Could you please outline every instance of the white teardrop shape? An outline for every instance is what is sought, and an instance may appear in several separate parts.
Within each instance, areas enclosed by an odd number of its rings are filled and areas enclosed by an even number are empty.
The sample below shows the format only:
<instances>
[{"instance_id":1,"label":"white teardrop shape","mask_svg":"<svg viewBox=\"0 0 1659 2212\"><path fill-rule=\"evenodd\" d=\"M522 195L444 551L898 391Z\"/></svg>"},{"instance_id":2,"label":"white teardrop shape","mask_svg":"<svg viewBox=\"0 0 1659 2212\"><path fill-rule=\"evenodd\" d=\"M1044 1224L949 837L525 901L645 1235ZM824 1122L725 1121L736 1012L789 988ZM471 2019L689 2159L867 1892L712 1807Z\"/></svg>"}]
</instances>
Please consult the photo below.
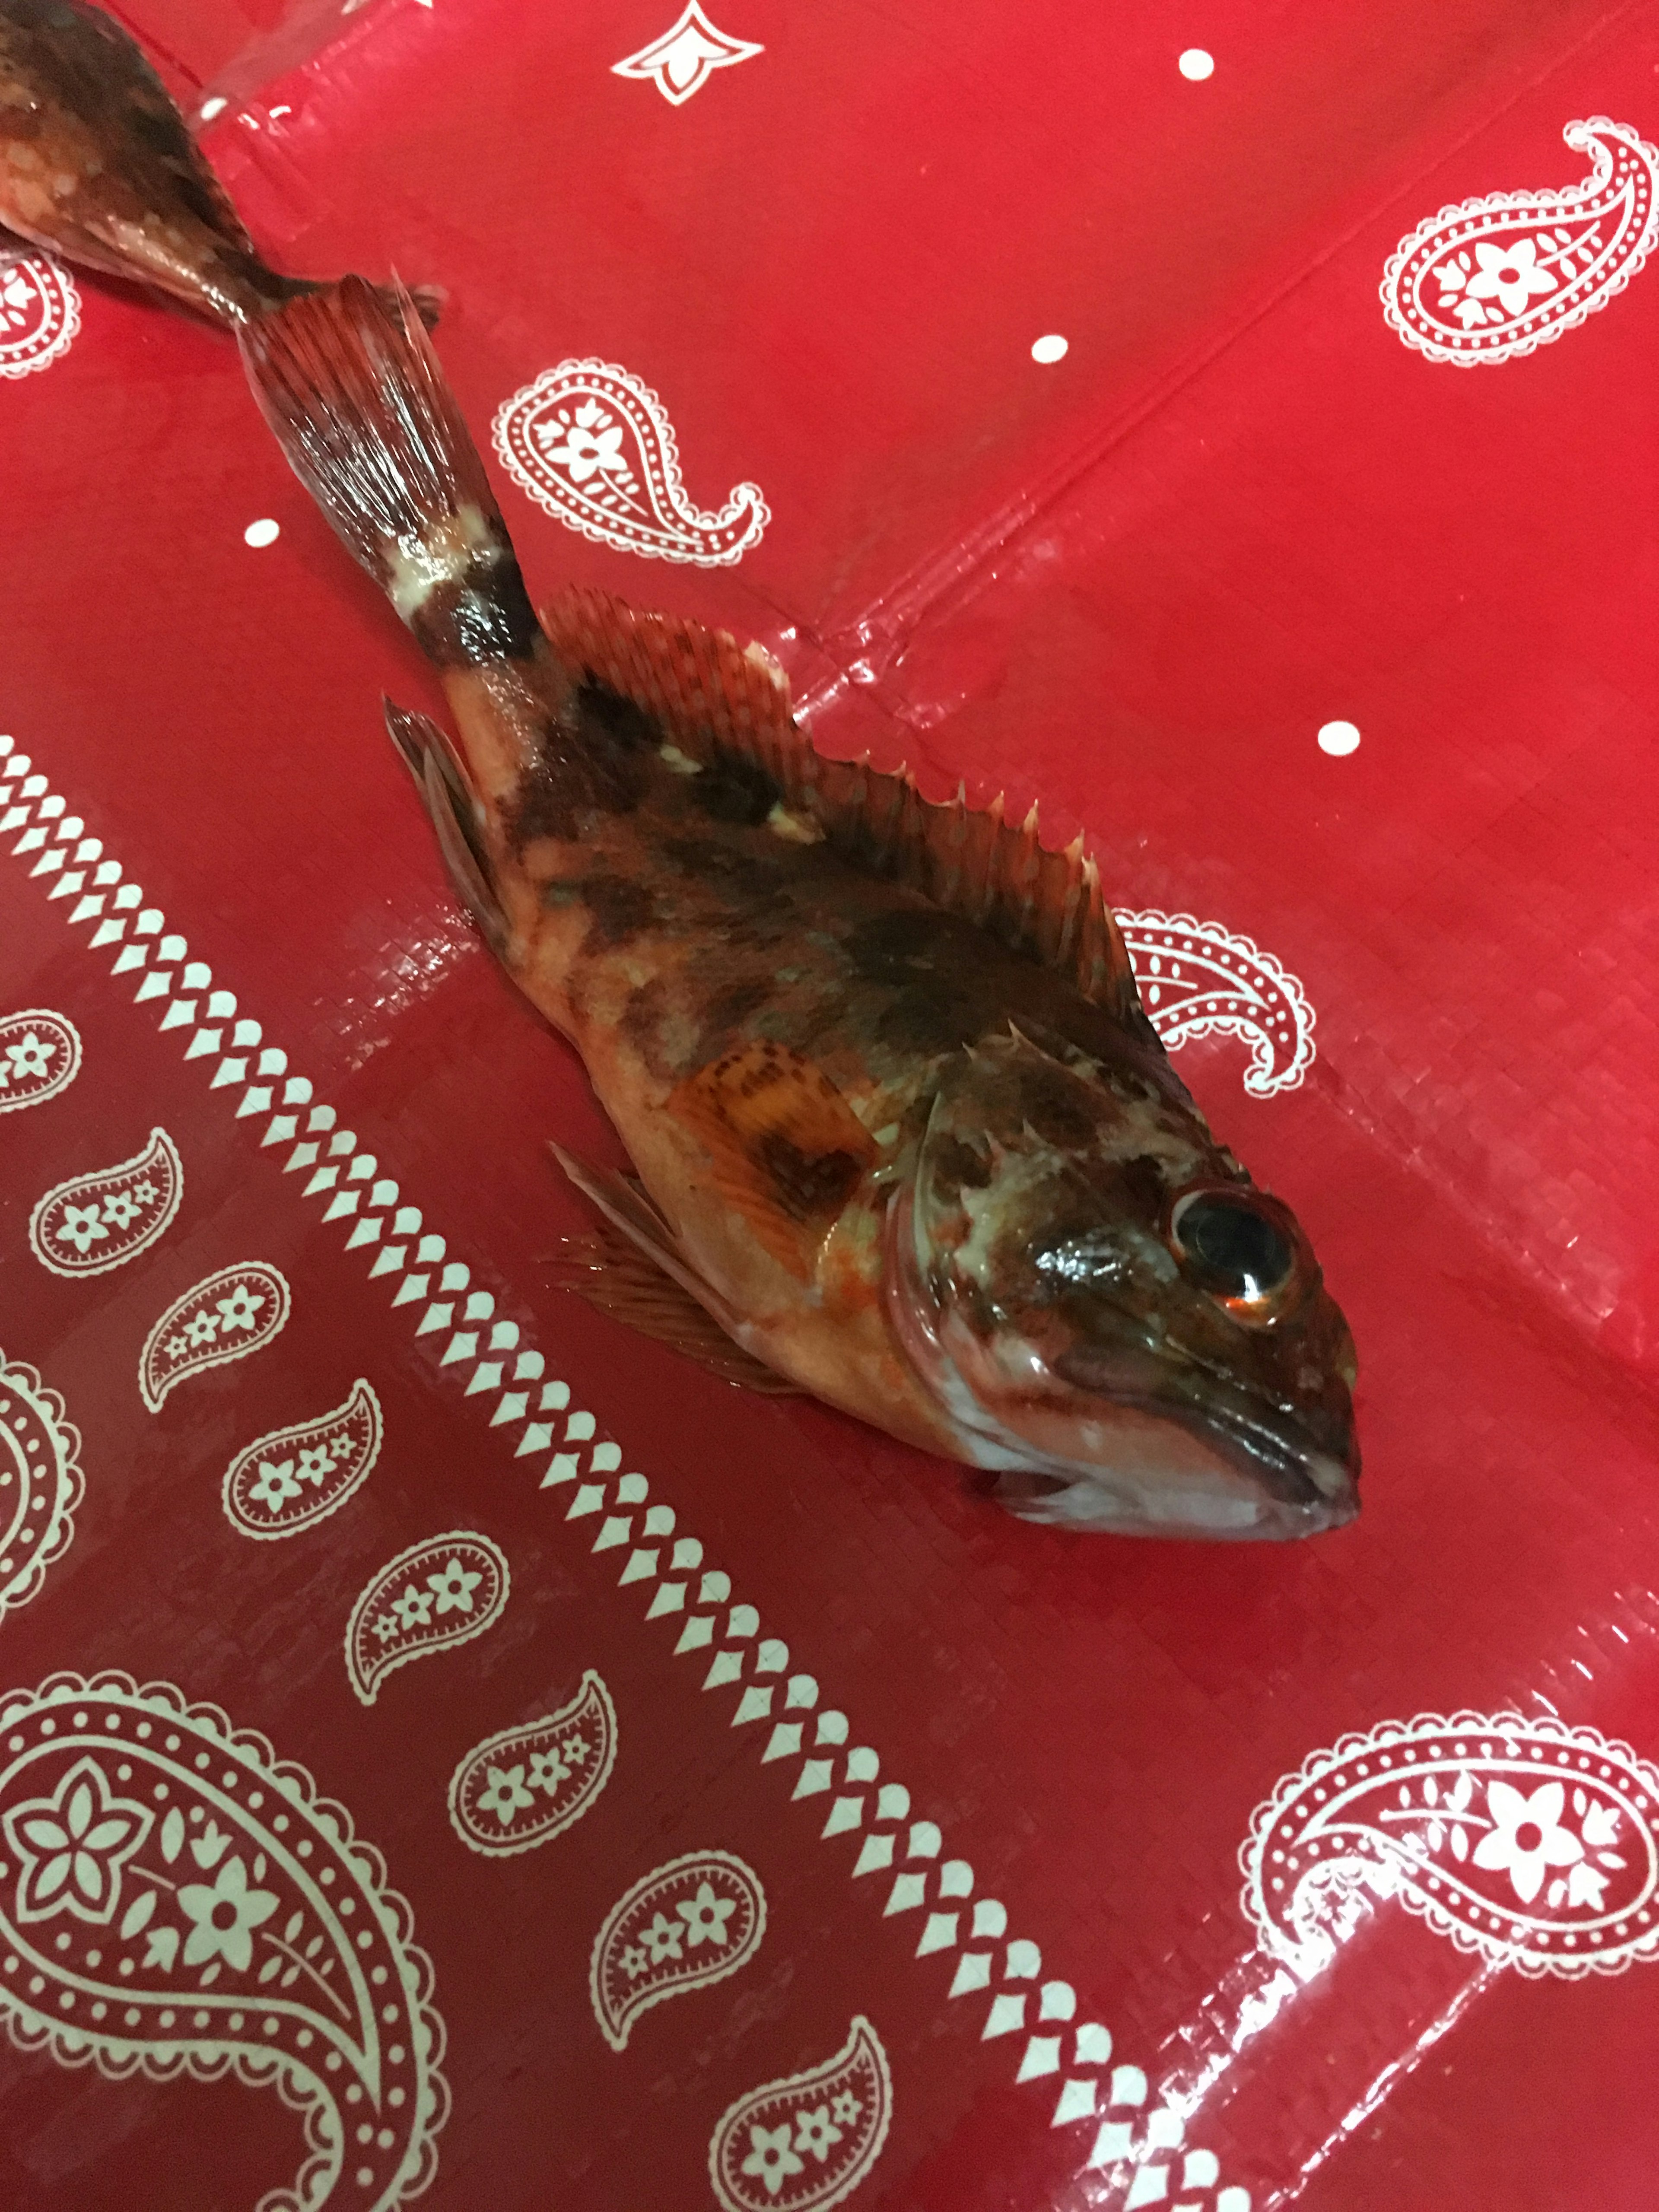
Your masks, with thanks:
<instances>
[{"instance_id":1,"label":"white teardrop shape","mask_svg":"<svg viewBox=\"0 0 1659 2212\"><path fill-rule=\"evenodd\" d=\"M372 1577L356 1600L344 1636L346 1665L354 1691L363 1705L374 1705L382 1682L393 1671L418 1657L458 1646L482 1634L498 1620L510 1594L510 1571L506 1556L489 1538L476 1531L453 1531L408 1547Z\"/></svg>"},{"instance_id":2,"label":"white teardrop shape","mask_svg":"<svg viewBox=\"0 0 1659 2212\"><path fill-rule=\"evenodd\" d=\"M673 429L658 395L623 368L592 359L568 359L521 389L499 408L494 425L496 452L521 489L546 512L591 540L625 552L705 566L732 565L758 542L770 517L758 486L746 482L735 487L719 513L707 513L692 505L684 489Z\"/></svg>"},{"instance_id":3,"label":"white teardrop shape","mask_svg":"<svg viewBox=\"0 0 1659 2212\"><path fill-rule=\"evenodd\" d=\"M1298 979L1248 937L1193 916L1146 910L1119 913L1116 917L1153 1025L1166 1049L1172 1053L1193 1039L1214 1035L1237 1036L1249 1046L1253 1058L1243 1079L1246 1091L1260 1097L1298 1087L1316 1057L1314 1011Z\"/></svg>"},{"instance_id":4,"label":"white teardrop shape","mask_svg":"<svg viewBox=\"0 0 1659 2212\"><path fill-rule=\"evenodd\" d=\"M872 2024L860 2014L851 2021L848 2040L835 2057L817 2067L764 2084L729 2106L714 2130L709 2150L709 2172L715 2196L725 2212L764 2212L785 2203L790 2212L823 2212L851 2194L870 2172L886 2140L891 2117L891 2083L886 2055Z\"/></svg>"},{"instance_id":5,"label":"white teardrop shape","mask_svg":"<svg viewBox=\"0 0 1659 2212\"><path fill-rule=\"evenodd\" d=\"M455 1832L469 1848L487 1857L516 1856L550 1841L579 1820L602 1792L615 1765L617 1744L616 1714L609 1690L597 1672L588 1669L574 1698L543 1719L498 1732L477 1745L455 1768L448 1789L448 1810Z\"/></svg>"},{"instance_id":6,"label":"white teardrop shape","mask_svg":"<svg viewBox=\"0 0 1659 2212\"><path fill-rule=\"evenodd\" d=\"M40 1588L48 1567L68 1550L75 1533L74 1515L85 1486L77 1457L81 1443L77 1431L66 1419L63 1398L45 1385L33 1368L21 1361L9 1362L0 1352L0 1618L27 1603Z\"/></svg>"},{"instance_id":7,"label":"white teardrop shape","mask_svg":"<svg viewBox=\"0 0 1659 2212\"><path fill-rule=\"evenodd\" d=\"M763 1888L755 1871L732 1853L714 1850L682 1855L636 1881L613 1907L595 1939L590 1963L590 1997L601 2030L613 2051L625 2050L633 2025L641 2014L670 1998L709 1986L737 1972L755 1954L765 1932L766 1908Z\"/></svg>"},{"instance_id":8,"label":"white teardrop shape","mask_svg":"<svg viewBox=\"0 0 1659 2212\"><path fill-rule=\"evenodd\" d=\"M370 1383L359 1377L344 1403L313 1420L270 1431L243 1449L227 1468L222 1485L222 1505L227 1517L240 1534L258 1540L276 1540L297 1534L340 1509L365 1480L379 1456L383 1434L380 1404Z\"/></svg>"},{"instance_id":9,"label":"white teardrop shape","mask_svg":"<svg viewBox=\"0 0 1659 2212\"><path fill-rule=\"evenodd\" d=\"M183 1194L184 1170L177 1148L165 1129L156 1127L142 1151L113 1166L88 1171L52 1187L36 1204L29 1218L29 1243L37 1260L53 1273L71 1278L97 1276L133 1260L161 1238L176 1214Z\"/></svg>"},{"instance_id":10,"label":"white teardrop shape","mask_svg":"<svg viewBox=\"0 0 1659 2212\"><path fill-rule=\"evenodd\" d=\"M0 1019L0 1113L43 1103L65 1089L79 1072L82 1057L81 1036L67 1017L48 1009L25 1009Z\"/></svg>"},{"instance_id":11,"label":"white teardrop shape","mask_svg":"<svg viewBox=\"0 0 1659 2212\"><path fill-rule=\"evenodd\" d=\"M284 1328L291 1307L287 1279L268 1262L249 1261L221 1267L174 1301L151 1328L139 1358L139 1384L143 1401L152 1413L158 1412L172 1389L188 1376L243 1358L267 1344Z\"/></svg>"}]
</instances>

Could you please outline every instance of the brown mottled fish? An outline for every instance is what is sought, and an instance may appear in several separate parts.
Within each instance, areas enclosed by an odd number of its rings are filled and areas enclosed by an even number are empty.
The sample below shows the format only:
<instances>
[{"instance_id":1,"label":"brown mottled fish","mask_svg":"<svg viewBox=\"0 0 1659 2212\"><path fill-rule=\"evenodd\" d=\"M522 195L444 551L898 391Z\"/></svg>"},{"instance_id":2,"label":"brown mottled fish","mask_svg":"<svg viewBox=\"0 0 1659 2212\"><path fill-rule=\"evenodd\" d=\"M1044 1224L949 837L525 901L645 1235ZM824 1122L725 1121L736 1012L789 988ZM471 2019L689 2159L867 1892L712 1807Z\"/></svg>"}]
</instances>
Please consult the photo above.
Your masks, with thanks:
<instances>
[{"instance_id":1,"label":"brown mottled fish","mask_svg":"<svg viewBox=\"0 0 1659 2212\"><path fill-rule=\"evenodd\" d=\"M133 40L104 12L79 0L0 0L0 222L15 237L0 233L0 259L37 246L89 269L154 287L217 322L234 326L318 288L312 281L278 275L264 262L160 79ZM434 322L441 295L428 291L417 295L421 314Z\"/></svg>"},{"instance_id":2,"label":"brown mottled fish","mask_svg":"<svg viewBox=\"0 0 1659 2212\"><path fill-rule=\"evenodd\" d=\"M1122 1533L1230 1538L1296 1536L1335 1527L1358 1511L1352 1340L1298 1223L1214 1140L1143 1013L1121 939L1081 848L1054 854L992 810L926 804L910 780L823 758L793 720L783 674L760 647L575 589L536 617L477 453L418 320L354 278L248 327L241 346L260 404L295 470L358 562L380 581L440 672L459 737L388 704L389 727L424 797L454 883L509 973L579 1051L638 1173L617 1176L559 1157L607 1222L605 1246L570 1274L597 1302L735 1378L796 1387L912 1443L993 1473L1000 1499L1024 1517Z\"/></svg>"}]
</instances>

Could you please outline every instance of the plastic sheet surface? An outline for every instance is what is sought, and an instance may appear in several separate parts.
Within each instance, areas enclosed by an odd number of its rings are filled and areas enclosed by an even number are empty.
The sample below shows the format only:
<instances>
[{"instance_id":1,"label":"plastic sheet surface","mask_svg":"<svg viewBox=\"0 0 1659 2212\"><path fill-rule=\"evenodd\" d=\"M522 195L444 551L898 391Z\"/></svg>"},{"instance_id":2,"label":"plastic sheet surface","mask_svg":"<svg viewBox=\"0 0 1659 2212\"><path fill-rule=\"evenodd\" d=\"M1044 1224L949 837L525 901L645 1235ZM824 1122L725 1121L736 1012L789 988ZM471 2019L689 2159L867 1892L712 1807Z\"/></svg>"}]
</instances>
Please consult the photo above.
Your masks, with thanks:
<instances>
[{"instance_id":1,"label":"plastic sheet surface","mask_svg":"<svg viewBox=\"0 0 1659 2212\"><path fill-rule=\"evenodd\" d=\"M759 638L786 664L821 745L1041 807L1049 840L1085 830L1182 1077L1310 1230L1359 1343L1364 1512L1339 1535L1287 1548L1139 1546L1020 1526L950 1468L804 1402L747 1397L548 1288L545 1255L581 1221L544 1143L620 1160L573 1058L515 995L461 917L379 724L379 692L441 711L420 656L287 475L222 336L99 281L30 261L6 278L0 1066L0 2201L22 2208L533 2206L1239 2212L1597 2212L1653 2202L1659 1802L1656 1021L1653 245L1659 41L1650 12L1589 5L1148 9L1109 25L1059 8L722 4L672 41L671 9L379 0L346 14L131 7L278 265L447 284L439 348L491 463L534 592L575 579Z\"/></svg>"}]
</instances>

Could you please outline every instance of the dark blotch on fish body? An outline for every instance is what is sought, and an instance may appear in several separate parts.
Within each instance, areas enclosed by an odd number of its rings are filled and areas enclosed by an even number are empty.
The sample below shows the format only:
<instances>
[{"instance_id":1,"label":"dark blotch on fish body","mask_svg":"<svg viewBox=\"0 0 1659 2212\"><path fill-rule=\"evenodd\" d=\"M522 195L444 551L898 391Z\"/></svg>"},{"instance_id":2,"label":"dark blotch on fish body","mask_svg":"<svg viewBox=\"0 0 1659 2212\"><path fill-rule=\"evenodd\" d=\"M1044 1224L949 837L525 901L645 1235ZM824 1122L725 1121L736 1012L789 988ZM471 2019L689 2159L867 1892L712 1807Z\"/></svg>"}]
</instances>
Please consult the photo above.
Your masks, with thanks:
<instances>
[{"instance_id":1,"label":"dark blotch on fish body","mask_svg":"<svg viewBox=\"0 0 1659 2212\"><path fill-rule=\"evenodd\" d=\"M729 753L721 753L692 781L692 796L696 804L713 819L743 826L756 826L765 822L781 796L778 784L761 765Z\"/></svg>"}]
</instances>

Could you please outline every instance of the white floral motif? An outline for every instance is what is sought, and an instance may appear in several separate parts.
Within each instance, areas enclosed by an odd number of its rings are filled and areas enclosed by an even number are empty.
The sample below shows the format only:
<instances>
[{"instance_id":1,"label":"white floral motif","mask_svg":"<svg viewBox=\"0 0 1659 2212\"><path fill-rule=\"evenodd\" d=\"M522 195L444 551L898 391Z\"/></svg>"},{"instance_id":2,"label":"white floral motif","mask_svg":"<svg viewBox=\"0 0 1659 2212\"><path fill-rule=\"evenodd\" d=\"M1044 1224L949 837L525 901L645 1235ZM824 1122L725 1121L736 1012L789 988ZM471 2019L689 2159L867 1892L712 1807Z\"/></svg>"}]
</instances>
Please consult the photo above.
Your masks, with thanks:
<instances>
[{"instance_id":1,"label":"white floral motif","mask_svg":"<svg viewBox=\"0 0 1659 2212\"><path fill-rule=\"evenodd\" d=\"M612 74L653 82L670 105L681 106L702 88L716 68L731 66L761 54L763 46L722 32L709 20L697 0L690 0L669 32L612 67Z\"/></svg>"},{"instance_id":2,"label":"white floral motif","mask_svg":"<svg viewBox=\"0 0 1659 2212\"><path fill-rule=\"evenodd\" d=\"M835 2118L844 2127L852 2125L856 2123L863 2109L861 2102L850 2090L843 2090L836 2096L831 2107Z\"/></svg>"},{"instance_id":3,"label":"white floral motif","mask_svg":"<svg viewBox=\"0 0 1659 2212\"><path fill-rule=\"evenodd\" d=\"M479 1571L467 1570L459 1558L451 1557L441 1572L427 1577L428 1588L435 1595L437 1613L441 1615L453 1610L472 1612L474 1602L472 1593L483 1578Z\"/></svg>"},{"instance_id":4,"label":"white floral motif","mask_svg":"<svg viewBox=\"0 0 1659 2212\"><path fill-rule=\"evenodd\" d=\"M389 1612L377 1615L371 1624L371 1631L383 1644L389 1643L401 1632L399 1621Z\"/></svg>"},{"instance_id":5,"label":"white floral motif","mask_svg":"<svg viewBox=\"0 0 1659 2212\"><path fill-rule=\"evenodd\" d=\"M179 1358L188 1348L185 1338L182 1334L177 1334L167 1340L164 1349L168 1358Z\"/></svg>"},{"instance_id":6,"label":"white floral motif","mask_svg":"<svg viewBox=\"0 0 1659 2212\"><path fill-rule=\"evenodd\" d=\"M216 1956L236 1972L246 1972L252 1954L252 1932L275 1914L279 1900L275 1893L250 1887L244 1860L237 1855L224 1861L212 1886L196 1884L181 1886L177 1895L179 1910L194 1923L185 1945L183 1958L185 1967L199 1965Z\"/></svg>"},{"instance_id":7,"label":"white floral motif","mask_svg":"<svg viewBox=\"0 0 1659 2212\"><path fill-rule=\"evenodd\" d=\"M98 1207L69 1205L64 1207L64 1219L55 1233L58 1241L72 1246L76 1252L84 1255L94 1242L107 1237L108 1231L100 1219Z\"/></svg>"},{"instance_id":8,"label":"white floral motif","mask_svg":"<svg viewBox=\"0 0 1659 2212\"><path fill-rule=\"evenodd\" d=\"M1543 1885L1546 1866L1568 1866L1583 1857L1583 1844L1560 1824L1566 1793L1559 1781L1543 1784L1528 1798L1503 1781L1492 1781L1487 1792L1487 1808L1494 1826L1474 1847L1474 1863L1486 1870L1507 1871L1516 1895L1529 1904Z\"/></svg>"},{"instance_id":9,"label":"white floral motif","mask_svg":"<svg viewBox=\"0 0 1659 2212\"><path fill-rule=\"evenodd\" d=\"M302 1447L298 1455L300 1476L314 1485L320 1483L335 1464L334 1454L327 1443Z\"/></svg>"},{"instance_id":10,"label":"white floral motif","mask_svg":"<svg viewBox=\"0 0 1659 2212\"><path fill-rule=\"evenodd\" d=\"M258 1476L249 1490L250 1498L265 1506L275 1516L287 1498L300 1494L301 1484L295 1477L293 1461L286 1461L280 1463L261 1462Z\"/></svg>"},{"instance_id":11,"label":"white floral motif","mask_svg":"<svg viewBox=\"0 0 1659 2212\"><path fill-rule=\"evenodd\" d=\"M253 1294L245 1285L236 1285L228 1296L216 1302L224 1330L228 1333L233 1329L251 1331L255 1328L258 1316L266 1302L264 1297Z\"/></svg>"},{"instance_id":12,"label":"white floral motif","mask_svg":"<svg viewBox=\"0 0 1659 2212\"><path fill-rule=\"evenodd\" d=\"M1478 301L1498 297L1505 311L1511 316L1523 313L1529 296L1543 295L1556 289L1557 279L1538 263L1535 240L1524 237L1503 248L1483 241L1475 243L1474 250L1480 273L1468 279L1468 293Z\"/></svg>"},{"instance_id":13,"label":"white floral motif","mask_svg":"<svg viewBox=\"0 0 1659 2212\"><path fill-rule=\"evenodd\" d=\"M619 476L627 473L627 462L621 451L624 429L592 398L577 405L571 424L539 426L536 436L548 463L566 467L574 483L582 483L597 471ZM562 447L556 442L562 434L565 441Z\"/></svg>"},{"instance_id":14,"label":"white floral motif","mask_svg":"<svg viewBox=\"0 0 1659 2212\"><path fill-rule=\"evenodd\" d=\"M9 1068L0 1068L0 1082L9 1082L14 1075L24 1079L40 1079L48 1075L50 1057L57 1048L51 1042L43 1042L34 1031L29 1030L20 1042L7 1046L4 1051L11 1064Z\"/></svg>"},{"instance_id":15,"label":"white floral motif","mask_svg":"<svg viewBox=\"0 0 1659 2212\"><path fill-rule=\"evenodd\" d=\"M681 1899L676 1907L678 1913L687 1923L687 1941L693 1948L707 1941L718 1947L727 1942L726 1923L738 1909L735 1899L718 1899L710 1883L705 1881L700 1885L694 1899Z\"/></svg>"},{"instance_id":16,"label":"white floral motif","mask_svg":"<svg viewBox=\"0 0 1659 2212\"><path fill-rule=\"evenodd\" d=\"M118 1190L109 1194L102 1202L102 1218L106 1223L118 1230L126 1228L138 1215L143 1208L137 1192Z\"/></svg>"},{"instance_id":17,"label":"white floral motif","mask_svg":"<svg viewBox=\"0 0 1659 2212\"><path fill-rule=\"evenodd\" d=\"M621 1964L625 1973L632 1979L636 1979L647 1971L650 1962L644 1949L638 1946L629 1946L621 1954Z\"/></svg>"},{"instance_id":18,"label":"white floral motif","mask_svg":"<svg viewBox=\"0 0 1659 2212\"><path fill-rule=\"evenodd\" d=\"M151 1204L157 1196L155 1186L147 1179L134 1186L132 1195L141 1206Z\"/></svg>"},{"instance_id":19,"label":"white floral motif","mask_svg":"<svg viewBox=\"0 0 1659 2212\"><path fill-rule=\"evenodd\" d=\"M774 2130L755 2124L749 2129L750 2151L742 2162L741 2172L761 2179L769 2195L777 2196L786 2179L805 2171L804 2161L791 2148L791 2131L787 2121Z\"/></svg>"},{"instance_id":20,"label":"white floral motif","mask_svg":"<svg viewBox=\"0 0 1659 2212\"><path fill-rule=\"evenodd\" d=\"M218 1334L219 1324L212 1314L204 1310L193 1316L185 1325L184 1334L189 1345L201 1349L214 1342Z\"/></svg>"},{"instance_id":21,"label":"white floral motif","mask_svg":"<svg viewBox=\"0 0 1659 2212\"><path fill-rule=\"evenodd\" d=\"M121 1867L143 1844L155 1817L146 1806L113 1795L96 1760L82 1759L63 1778L54 1796L15 1805L4 1816L3 1829L7 1842L21 1862L15 1906L21 1921L41 1920L65 1910L81 1919L100 1924L112 1919L119 1899Z\"/></svg>"},{"instance_id":22,"label":"white floral motif","mask_svg":"<svg viewBox=\"0 0 1659 2212\"><path fill-rule=\"evenodd\" d=\"M795 2121L795 2148L809 2154L821 2163L827 2159L834 2145L842 2139L843 2129L832 2124L828 2106L820 2106L815 2112L798 2112ZM854 2110L853 2117L857 2118L857 2100L854 2100Z\"/></svg>"},{"instance_id":23,"label":"white floral motif","mask_svg":"<svg viewBox=\"0 0 1659 2212\"><path fill-rule=\"evenodd\" d=\"M406 1631L428 1623L432 1616L432 1599L429 1594L411 1584L398 1597L392 1601L392 1611L398 1628Z\"/></svg>"},{"instance_id":24,"label":"white floral motif","mask_svg":"<svg viewBox=\"0 0 1659 2212\"><path fill-rule=\"evenodd\" d=\"M641 1940L648 1950L653 1965L660 1965L670 1960L679 1960L682 1956L682 1932L659 1911L650 1924L641 1931Z\"/></svg>"},{"instance_id":25,"label":"white floral motif","mask_svg":"<svg viewBox=\"0 0 1659 2212\"><path fill-rule=\"evenodd\" d=\"M532 1786L543 1790L550 1797L555 1794L559 1785L571 1771L556 1746L544 1751L532 1752L530 1758L530 1780Z\"/></svg>"},{"instance_id":26,"label":"white floral motif","mask_svg":"<svg viewBox=\"0 0 1659 2212\"><path fill-rule=\"evenodd\" d=\"M518 1809L533 1804L532 1793L524 1786L525 1769L520 1764L506 1770L492 1765L487 1769L487 1786L477 1800L480 1812L494 1813L501 1827L509 1826Z\"/></svg>"}]
</instances>

